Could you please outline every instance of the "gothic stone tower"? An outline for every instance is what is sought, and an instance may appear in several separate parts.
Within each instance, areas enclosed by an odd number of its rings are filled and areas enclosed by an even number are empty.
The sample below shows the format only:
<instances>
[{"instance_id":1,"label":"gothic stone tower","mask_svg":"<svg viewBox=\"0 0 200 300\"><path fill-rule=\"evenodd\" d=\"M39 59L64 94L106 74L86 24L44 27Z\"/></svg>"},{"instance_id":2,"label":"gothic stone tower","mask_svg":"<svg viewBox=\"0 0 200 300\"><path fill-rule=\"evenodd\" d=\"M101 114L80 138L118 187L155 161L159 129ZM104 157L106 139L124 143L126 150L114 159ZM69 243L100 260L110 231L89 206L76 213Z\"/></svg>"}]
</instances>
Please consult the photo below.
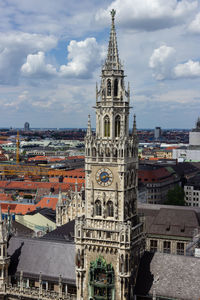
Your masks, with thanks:
<instances>
[{"instance_id":1,"label":"gothic stone tower","mask_svg":"<svg viewBox=\"0 0 200 300\"><path fill-rule=\"evenodd\" d=\"M77 299L98 299L121 300L133 299L133 289L140 257L143 250L143 226L139 221L137 213L137 176L138 162L137 141L135 117L134 118L133 133L129 135L130 90L125 90L124 71L118 55L118 51L114 21L115 11L111 11L112 20L107 58L102 69L100 89L96 88L96 135L92 135L90 120L88 118L88 127L85 142L85 170L86 174L85 193L85 217L77 218L75 227L76 243L76 269Z\"/></svg>"}]
</instances>

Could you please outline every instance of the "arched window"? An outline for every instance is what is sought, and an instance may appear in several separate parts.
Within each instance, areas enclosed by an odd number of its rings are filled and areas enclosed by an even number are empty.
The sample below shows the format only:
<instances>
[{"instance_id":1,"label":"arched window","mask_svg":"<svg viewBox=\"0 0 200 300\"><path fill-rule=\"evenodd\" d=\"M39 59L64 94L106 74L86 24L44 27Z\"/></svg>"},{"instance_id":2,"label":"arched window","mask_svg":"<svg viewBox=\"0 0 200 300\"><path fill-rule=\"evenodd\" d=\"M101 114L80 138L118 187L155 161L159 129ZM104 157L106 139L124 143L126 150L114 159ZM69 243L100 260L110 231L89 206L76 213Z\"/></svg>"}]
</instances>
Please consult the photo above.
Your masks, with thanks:
<instances>
[{"instance_id":1,"label":"arched window","mask_svg":"<svg viewBox=\"0 0 200 300\"><path fill-rule=\"evenodd\" d=\"M96 157L96 148L94 146L92 149L92 156L95 157Z\"/></svg>"},{"instance_id":2,"label":"arched window","mask_svg":"<svg viewBox=\"0 0 200 300\"><path fill-rule=\"evenodd\" d=\"M95 213L97 216L101 216L102 212L101 204L100 200L96 200L95 205Z\"/></svg>"},{"instance_id":3,"label":"arched window","mask_svg":"<svg viewBox=\"0 0 200 300\"><path fill-rule=\"evenodd\" d=\"M104 136L106 137L110 137L110 120L108 116L106 115L104 119Z\"/></svg>"},{"instance_id":4,"label":"arched window","mask_svg":"<svg viewBox=\"0 0 200 300\"><path fill-rule=\"evenodd\" d=\"M120 116L118 116L120 115L116 116L115 121L115 137L119 137L120 135Z\"/></svg>"},{"instance_id":5,"label":"arched window","mask_svg":"<svg viewBox=\"0 0 200 300\"><path fill-rule=\"evenodd\" d=\"M127 116L125 116L125 135L127 131Z\"/></svg>"},{"instance_id":6,"label":"arched window","mask_svg":"<svg viewBox=\"0 0 200 300\"><path fill-rule=\"evenodd\" d=\"M114 84L114 96L118 96L118 79L115 79Z\"/></svg>"},{"instance_id":7,"label":"arched window","mask_svg":"<svg viewBox=\"0 0 200 300\"><path fill-rule=\"evenodd\" d=\"M113 152L113 156L116 157L117 157L118 153L117 154L117 149L114 149Z\"/></svg>"},{"instance_id":8,"label":"arched window","mask_svg":"<svg viewBox=\"0 0 200 300\"><path fill-rule=\"evenodd\" d=\"M108 148L107 147L105 153L106 151L106 157L110 157L110 149Z\"/></svg>"},{"instance_id":9,"label":"arched window","mask_svg":"<svg viewBox=\"0 0 200 300\"><path fill-rule=\"evenodd\" d=\"M128 254L126 254L125 263L125 272L127 273L129 268L128 261Z\"/></svg>"},{"instance_id":10,"label":"arched window","mask_svg":"<svg viewBox=\"0 0 200 300\"><path fill-rule=\"evenodd\" d=\"M113 205L112 201L108 201L107 206L107 212L109 217L113 217L114 216L114 212Z\"/></svg>"},{"instance_id":11,"label":"arched window","mask_svg":"<svg viewBox=\"0 0 200 300\"><path fill-rule=\"evenodd\" d=\"M111 96L111 81L109 78L107 81L107 96Z\"/></svg>"}]
</instances>

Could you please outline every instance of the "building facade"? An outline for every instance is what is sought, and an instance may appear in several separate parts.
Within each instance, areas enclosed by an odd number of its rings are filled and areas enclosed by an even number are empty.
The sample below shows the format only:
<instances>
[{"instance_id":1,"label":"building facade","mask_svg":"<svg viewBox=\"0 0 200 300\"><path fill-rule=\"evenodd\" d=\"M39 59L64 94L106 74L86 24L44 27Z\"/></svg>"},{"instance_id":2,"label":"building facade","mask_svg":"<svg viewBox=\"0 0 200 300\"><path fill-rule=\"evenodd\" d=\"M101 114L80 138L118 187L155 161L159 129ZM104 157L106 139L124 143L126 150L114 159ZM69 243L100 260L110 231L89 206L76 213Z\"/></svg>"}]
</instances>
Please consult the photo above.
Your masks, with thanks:
<instances>
[{"instance_id":1,"label":"building facade","mask_svg":"<svg viewBox=\"0 0 200 300\"><path fill-rule=\"evenodd\" d=\"M184 187L185 199L186 205L189 206L196 207L200 207L200 174L198 174L189 179L188 180Z\"/></svg>"},{"instance_id":2,"label":"building facade","mask_svg":"<svg viewBox=\"0 0 200 300\"><path fill-rule=\"evenodd\" d=\"M144 244L143 231L143 225L139 220L137 213L137 180L138 158L138 146L136 130L136 122L134 117L133 133L129 136L130 89L125 87L123 67L119 59L114 20L116 11L111 11L112 20L107 57L102 69L100 89L96 86L96 135L92 134L89 116L88 127L85 142L85 216L76 219L75 230L76 252L76 273L77 299L103 299L118 300L133 299L133 291L138 267Z\"/></svg>"},{"instance_id":3,"label":"building facade","mask_svg":"<svg viewBox=\"0 0 200 300\"><path fill-rule=\"evenodd\" d=\"M138 172L138 177L139 183L143 183L146 187L147 191L147 196L146 203L155 204L163 204L167 199L167 195L169 190L173 190L176 186L180 184L180 178L177 174L172 168L168 167L163 167L147 164L140 164L140 168Z\"/></svg>"}]
</instances>

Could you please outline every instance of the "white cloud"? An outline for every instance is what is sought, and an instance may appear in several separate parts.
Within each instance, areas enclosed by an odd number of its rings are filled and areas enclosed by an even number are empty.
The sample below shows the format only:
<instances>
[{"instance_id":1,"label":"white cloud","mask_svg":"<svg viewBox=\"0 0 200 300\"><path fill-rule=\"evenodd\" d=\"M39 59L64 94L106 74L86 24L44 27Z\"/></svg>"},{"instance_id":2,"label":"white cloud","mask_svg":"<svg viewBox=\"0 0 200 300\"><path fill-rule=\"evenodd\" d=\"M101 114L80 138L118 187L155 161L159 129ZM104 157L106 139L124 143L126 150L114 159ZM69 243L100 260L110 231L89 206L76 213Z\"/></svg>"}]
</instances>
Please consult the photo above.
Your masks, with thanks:
<instances>
[{"instance_id":1,"label":"white cloud","mask_svg":"<svg viewBox=\"0 0 200 300\"><path fill-rule=\"evenodd\" d=\"M44 52L40 51L36 54L30 54L27 56L27 60L26 63L22 65L21 70L24 76L31 76L36 75L37 77L41 77L46 76L46 77L54 75L56 75L56 68L54 67L50 64L46 64L45 61L45 56Z\"/></svg>"},{"instance_id":2,"label":"white cloud","mask_svg":"<svg viewBox=\"0 0 200 300\"><path fill-rule=\"evenodd\" d=\"M96 20L98 21L107 20L109 12L112 8L116 9L119 15L118 19L121 25L128 28L139 29L149 31L172 27L173 26L185 22L185 20L198 5L198 1L192 0L184 0L180 1L172 0L153 0L149 1L145 0L114 0L109 6L106 10L101 9L96 15Z\"/></svg>"},{"instance_id":3,"label":"white cloud","mask_svg":"<svg viewBox=\"0 0 200 300\"><path fill-rule=\"evenodd\" d=\"M104 57L104 53L103 48L98 45L95 38L86 38L85 40L77 42L78 41L72 40L70 43L68 47L68 59L69 61L67 65L62 65L59 72L61 76L67 77L90 78L95 69L99 66L101 62Z\"/></svg>"},{"instance_id":4,"label":"white cloud","mask_svg":"<svg viewBox=\"0 0 200 300\"><path fill-rule=\"evenodd\" d=\"M198 13L195 17L193 21L189 24L188 29L190 32L199 34L200 32L200 13Z\"/></svg>"},{"instance_id":5,"label":"white cloud","mask_svg":"<svg viewBox=\"0 0 200 300\"><path fill-rule=\"evenodd\" d=\"M154 76L156 80L163 80L171 77L172 67L173 60L175 52L175 49L171 47L164 45L162 45L162 46L154 50L152 55L150 58L149 62L149 66L153 71L153 76Z\"/></svg>"},{"instance_id":6,"label":"white cloud","mask_svg":"<svg viewBox=\"0 0 200 300\"><path fill-rule=\"evenodd\" d=\"M193 78L200 77L200 62L196 61L197 62L190 60L189 61L183 64L178 64L174 69L174 73L176 78Z\"/></svg>"},{"instance_id":7,"label":"white cloud","mask_svg":"<svg viewBox=\"0 0 200 300\"><path fill-rule=\"evenodd\" d=\"M44 52L40 51L36 54L29 54L25 63L22 65L21 70L22 74L28 77L33 78L49 78L49 76L55 76L71 78L80 78L84 79L87 78L91 78L93 73L100 64L104 56L104 52L103 47L99 46L95 38L87 38L84 40L78 42L74 40L70 41L70 42L67 48L68 50L68 63L65 65L61 65L58 71L56 69L52 64L46 64L45 60L45 56Z\"/></svg>"},{"instance_id":8,"label":"white cloud","mask_svg":"<svg viewBox=\"0 0 200 300\"><path fill-rule=\"evenodd\" d=\"M17 32L8 33L7 34L3 33L0 34L0 84L8 84L12 85L17 83L20 76L20 69L26 58L28 54L40 51L47 51L56 46L57 42L57 38L50 36L46 36L38 34L32 34Z\"/></svg>"}]
</instances>

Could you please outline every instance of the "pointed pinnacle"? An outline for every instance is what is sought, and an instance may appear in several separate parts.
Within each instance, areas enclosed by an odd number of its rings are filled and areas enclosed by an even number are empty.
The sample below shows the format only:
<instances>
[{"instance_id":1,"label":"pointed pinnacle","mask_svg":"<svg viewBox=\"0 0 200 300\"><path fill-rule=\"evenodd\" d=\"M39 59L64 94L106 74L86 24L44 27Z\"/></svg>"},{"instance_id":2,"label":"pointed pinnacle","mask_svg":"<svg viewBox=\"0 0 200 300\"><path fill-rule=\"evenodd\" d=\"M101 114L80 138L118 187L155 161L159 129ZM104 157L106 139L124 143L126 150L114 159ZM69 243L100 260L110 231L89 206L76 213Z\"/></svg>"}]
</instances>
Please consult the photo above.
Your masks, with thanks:
<instances>
[{"instance_id":1,"label":"pointed pinnacle","mask_svg":"<svg viewBox=\"0 0 200 300\"><path fill-rule=\"evenodd\" d=\"M111 13L112 21L110 33L110 37L108 47L107 57L106 59L104 68L108 70L119 69L121 68L121 65L119 61L118 50L117 44L117 40L114 20L115 22L115 16L116 12L113 8L110 13Z\"/></svg>"},{"instance_id":2,"label":"pointed pinnacle","mask_svg":"<svg viewBox=\"0 0 200 300\"><path fill-rule=\"evenodd\" d=\"M91 128L91 124L90 115L88 115L88 125L87 132L87 136L91 136L92 133Z\"/></svg>"},{"instance_id":3,"label":"pointed pinnacle","mask_svg":"<svg viewBox=\"0 0 200 300\"><path fill-rule=\"evenodd\" d=\"M137 131L136 122L136 116L134 113L133 127L133 135L137 135Z\"/></svg>"},{"instance_id":4,"label":"pointed pinnacle","mask_svg":"<svg viewBox=\"0 0 200 300\"><path fill-rule=\"evenodd\" d=\"M60 204L62 204L62 194L61 189L59 189L59 193L58 202Z\"/></svg>"}]
</instances>

